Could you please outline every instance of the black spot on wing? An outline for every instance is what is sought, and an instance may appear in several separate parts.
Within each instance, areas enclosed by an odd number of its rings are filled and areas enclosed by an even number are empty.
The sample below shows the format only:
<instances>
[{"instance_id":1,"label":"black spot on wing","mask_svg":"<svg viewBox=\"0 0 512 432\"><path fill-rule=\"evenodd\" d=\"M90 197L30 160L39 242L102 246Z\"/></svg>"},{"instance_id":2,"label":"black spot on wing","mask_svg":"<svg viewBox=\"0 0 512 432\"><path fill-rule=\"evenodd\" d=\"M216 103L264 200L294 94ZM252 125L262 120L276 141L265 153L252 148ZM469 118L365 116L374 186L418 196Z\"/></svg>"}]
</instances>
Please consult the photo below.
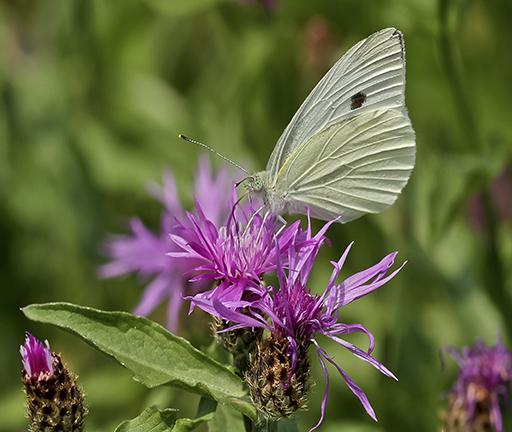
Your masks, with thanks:
<instances>
[{"instance_id":1,"label":"black spot on wing","mask_svg":"<svg viewBox=\"0 0 512 432\"><path fill-rule=\"evenodd\" d=\"M366 100L367 95L362 92L358 92L351 97L351 110L353 110L359 108L363 105Z\"/></svg>"}]
</instances>

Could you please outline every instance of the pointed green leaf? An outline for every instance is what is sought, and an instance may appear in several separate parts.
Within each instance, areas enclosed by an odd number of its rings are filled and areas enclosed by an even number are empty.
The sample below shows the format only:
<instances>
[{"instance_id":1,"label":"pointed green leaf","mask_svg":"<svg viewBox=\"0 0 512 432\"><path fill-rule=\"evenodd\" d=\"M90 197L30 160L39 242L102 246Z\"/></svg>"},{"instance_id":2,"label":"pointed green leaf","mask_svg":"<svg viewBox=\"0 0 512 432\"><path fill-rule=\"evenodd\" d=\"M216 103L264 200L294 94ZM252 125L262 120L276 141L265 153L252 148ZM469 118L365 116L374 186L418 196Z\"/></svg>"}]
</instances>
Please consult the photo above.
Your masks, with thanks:
<instances>
[{"instance_id":1,"label":"pointed green leaf","mask_svg":"<svg viewBox=\"0 0 512 432\"><path fill-rule=\"evenodd\" d=\"M80 337L87 343L102 352L110 356L130 371L135 379L150 388L162 385L168 385L205 396L232 407L252 419L256 419L256 410L250 402L247 394L243 388L243 382L235 373L195 348L186 340L170 333L161 326L147 319L122 312L107 312L65 303L48 303L37 305L30 305L22 309L25 315L33 320L56 325Z\"/></svg>"},{"instance_id":2,"label":"pointed green leaf","mask_svg":"<svg viewBox=\"0 0 512 432\"><path fill-rule=\"evenodd\" d=\"M189 432L193 430L203 423L211 420L215 413L217 402L210 400L212 399L202 398L198 412L198 417L194 419L183 418L176 419L179 410L171 409L159 410L157 404L148 408L136 418L122 422L115 430L115 432Z\"/></svg>"},{"instance_id":3,"label":"pointed green leaf","mask_svg":"<svg viewBox=\"0 0 512 432\"><path fill-rule=\"evenodd\" d=\"M177 410L167 409L160 411L155 404L147 409L137 417L131 420L127 420L121 423L115 430L115 432L145 432L149 431L154 432L170 432L175 430L174 427L176 422Z\"/></svg>"}]
</instances>

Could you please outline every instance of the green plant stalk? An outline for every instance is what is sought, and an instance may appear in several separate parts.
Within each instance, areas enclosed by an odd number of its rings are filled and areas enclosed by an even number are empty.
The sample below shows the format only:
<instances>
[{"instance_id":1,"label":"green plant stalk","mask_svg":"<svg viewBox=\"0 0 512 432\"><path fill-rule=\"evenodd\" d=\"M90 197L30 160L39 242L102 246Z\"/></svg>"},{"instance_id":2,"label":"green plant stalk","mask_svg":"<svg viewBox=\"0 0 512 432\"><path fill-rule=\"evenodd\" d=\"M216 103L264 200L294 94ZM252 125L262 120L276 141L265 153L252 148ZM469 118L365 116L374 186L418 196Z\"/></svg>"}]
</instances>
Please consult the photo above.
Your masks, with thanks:
<instances>
[{"instance_id":1,"label":"green plant stalk","mask_svg":"<svg viewBox=\"0 0 512 432\"><path fill-rule=\"evenodd\" d=\"M442 64L445 70L456 107L465 136L466 142L463 150L467 152L479 149L481 144L476 126L475 118L471 108L470 100L464 87L460 71L455 59L456 58L453 40L450 33L448 19L450 7L450 0L439 0L438 7L440 27L439 48Z\"/></svg>"},{"instance_id":2,"label":"green plant stalk","mask_svg":"<svg viewBox=\"0 0 512 432\"><path fill-rule=\"evenodd\" d=\"M258 410L258 417L253 424L253 432L277 432L278 428L277 427L279 421L271 417L262 411Z\"/></svg>"}]
</instances>

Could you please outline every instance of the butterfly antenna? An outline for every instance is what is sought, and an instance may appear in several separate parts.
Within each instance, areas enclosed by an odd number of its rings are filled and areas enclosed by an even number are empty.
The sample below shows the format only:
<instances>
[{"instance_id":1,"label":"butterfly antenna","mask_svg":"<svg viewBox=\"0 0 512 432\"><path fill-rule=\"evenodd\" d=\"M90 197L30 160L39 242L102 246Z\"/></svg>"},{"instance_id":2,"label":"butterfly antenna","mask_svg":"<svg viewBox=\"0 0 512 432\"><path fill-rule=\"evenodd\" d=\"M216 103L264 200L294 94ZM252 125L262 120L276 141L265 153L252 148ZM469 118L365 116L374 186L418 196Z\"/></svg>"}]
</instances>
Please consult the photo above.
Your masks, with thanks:
<instances>
[{"instance_id":1,"label":"butterfly antenna","mask_svg":"<svg viewBox=\"0 0 512 432\"><path fill-rule=\"evenodd\" d=\"M252 176L250 175L247 177L246 177L240 181L235 183L235 187L238 188L239 186L239 185L252 178Z\"/></svg>"},{"instance_id":2,"label":"butterfly antenna","mask_svg":"<svg viewBox=\"0 0 512 432\"><path fill-rule=\"evenodd\" d=\"M203 147L207 149L239 169L245 173L249 176L251 176L251 174L245 169L238 164L226 157L216 151L207 145L187 137L181 134L179 134L179 138L189 142L194 143Z\"/></svg>"}]
</instances>

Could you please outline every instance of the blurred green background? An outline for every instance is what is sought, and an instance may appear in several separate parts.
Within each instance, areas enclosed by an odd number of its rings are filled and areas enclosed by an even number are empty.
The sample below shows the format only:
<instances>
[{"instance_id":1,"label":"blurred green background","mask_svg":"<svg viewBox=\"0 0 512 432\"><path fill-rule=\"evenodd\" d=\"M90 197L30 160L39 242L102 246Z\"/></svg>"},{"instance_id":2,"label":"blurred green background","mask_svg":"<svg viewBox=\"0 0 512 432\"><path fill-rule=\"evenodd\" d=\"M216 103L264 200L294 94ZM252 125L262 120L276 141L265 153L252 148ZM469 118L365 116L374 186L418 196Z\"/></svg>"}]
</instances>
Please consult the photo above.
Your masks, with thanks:
<instances>
[{"instance_id":1,"label":"blurred green background","mask_svg":"<svg viewBox=\"0 0 512 432\"><path fill-rule=\"evenodd\" d=\"M27 321L18 308L37 302L66 301L108 310L133 310L144 287L136 277L101 281L96 278L97 267L106 261L100 250L107 233L124 233L128 218L137 215L149 226L158 229L161 206L146 194L147 181L160 181L163 169L172 167L177 177L183 202L190 207L190 190L200 148L176 138L179 132L209 144L219 152L256 170L263 169L275 142L304 98L326 71L354 43L380 29L394 25L404 33L407 53L407 107L417 135L417 164L408 185L392 209L329 229L332 248L323 248L310 283L312 290L323 290L332 268L328 260L337 260L350 241L356 241L341 276L345 277L376 263L389 252L399 250L398 261L409 260L402 272L382 289L342 310L340 320L363 323L376 336L375 356L401 380L396 383L338 347L321 340L322 345L367 393L380 421L375 424L333 369L324 431L438 431L440 410L447 404L439 396L455 382L457 368L451 359L443 372L438 354L442 345L470 346L478 335L493 345L499 328L503 333L505 346L511 348L512 230L512 54L512 3L508 0L282 0L267 11L259 2L228 0L1 0L0 5L0 277L2 299L0 303L0 431L26 430L19 349L26 329L42 340L46 339L80 377L91 410L87 431L111 431L123 419L134 417L151 403L178 408L181 416L194 416L197 398L171 389L146 390L132 380L127 372L76 339L55 328ZM180 333L201 348L211 342L205 317L198 311L181 317ZM307 431L318 422L325 380L314 356L316 386L312 391L309 411L297 414L301 431ZM151 317L165 325L165 307ZM349 340L364 348L368 341L360 335ZM217 168L225 162L211 158Z\"/></svg>"}]
</instances>

